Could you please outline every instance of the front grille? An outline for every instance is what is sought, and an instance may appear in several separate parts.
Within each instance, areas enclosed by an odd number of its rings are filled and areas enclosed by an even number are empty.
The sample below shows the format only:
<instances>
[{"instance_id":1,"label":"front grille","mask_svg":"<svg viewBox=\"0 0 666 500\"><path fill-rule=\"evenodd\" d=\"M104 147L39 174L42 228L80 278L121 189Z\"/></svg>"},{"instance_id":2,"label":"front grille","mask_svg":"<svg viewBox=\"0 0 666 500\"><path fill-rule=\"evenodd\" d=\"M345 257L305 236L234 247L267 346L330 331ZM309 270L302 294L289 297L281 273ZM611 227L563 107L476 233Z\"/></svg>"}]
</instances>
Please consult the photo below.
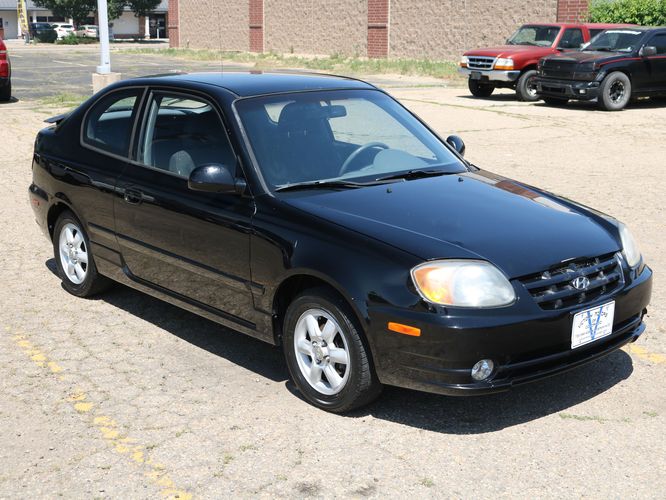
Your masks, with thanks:
<instances>
[{"instance_id":1,"label":"front grille","mask_svg":"<svg viewBox=\"0 0 666 500\"><path fill-rule=\"evenodd\" d=\"M566 79L570 80L574 78L576 62L570 62L554 61L545 59L543 62L540 69L540 75L547 78Z\"/></svg>"},{"instance_id":2,"label":"front grille","mask_svg":"<svg viewBox=\"0 0 666 500\"><path fill-rule=\"evenodd\" d=\"M472 56L468 56L468 62L467 64L469 69L480 70L491 70L493 67L495 59L494 57Z\"/></svg>"},{"instance_id":3,"label":"front grille","mask_svg":"<svg viewBox=\"0 0 666 500\"><path fill-rule=\"evenodd\" d=\"M540 273L520 278L520 280L540 307L545 310L556 310L590 302L612 293L622 285L623 279L621 264L617 254L612 253L589 259L579 259L552 268ZM579 277L586 277L589 281L589 285L583 290L578 289L573 286L573 281Z\"/></svg>"}]
</instances>

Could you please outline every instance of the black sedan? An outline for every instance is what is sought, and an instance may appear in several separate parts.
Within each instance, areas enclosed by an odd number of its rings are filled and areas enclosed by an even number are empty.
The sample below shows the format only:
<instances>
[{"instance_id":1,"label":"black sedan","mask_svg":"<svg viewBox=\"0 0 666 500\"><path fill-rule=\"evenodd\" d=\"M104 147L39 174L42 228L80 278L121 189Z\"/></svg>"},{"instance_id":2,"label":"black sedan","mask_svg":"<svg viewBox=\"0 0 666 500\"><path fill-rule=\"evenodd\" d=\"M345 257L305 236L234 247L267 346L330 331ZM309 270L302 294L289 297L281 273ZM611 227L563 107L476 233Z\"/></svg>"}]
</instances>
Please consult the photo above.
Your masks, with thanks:
<instances>
[{"instance_id":1,"label":"black sedan","mask_svg":"<svg viewBox=\"0 0 666 500\"><path fill-rule=\"evenodd\" d=\"M38 222L51 242L64 288L82 298L102 291L113 279L269 343L281 344L294 381L307 401L330 411L346 411L372 401L386 384L452 395L489 393L559 372L609 353L639 337L651 292L651 274L627 228L615 219L552 194L482 170L463 160L464 143L454 135L444 141L392 97L369 84L351 79L304 74L254 73L188 74L136 79L112 85L68 115L57 117L37 136L29 196Z\"/></svg>"},{"instance_id":2,"label":"black sedan","mask_svg":"<svg viewBox=\"0 0 666 500\"><path fill-rule=\"evenodd\" d=\"M539 60L537 80L537 94L549 104L554 105L564 104L569 100L596 100L602 110L615 111L623 109L633 98L666 95L666 28L631 27L607 30L596 36L579 51L548 56Z\"/></svg>"}]
</instances>

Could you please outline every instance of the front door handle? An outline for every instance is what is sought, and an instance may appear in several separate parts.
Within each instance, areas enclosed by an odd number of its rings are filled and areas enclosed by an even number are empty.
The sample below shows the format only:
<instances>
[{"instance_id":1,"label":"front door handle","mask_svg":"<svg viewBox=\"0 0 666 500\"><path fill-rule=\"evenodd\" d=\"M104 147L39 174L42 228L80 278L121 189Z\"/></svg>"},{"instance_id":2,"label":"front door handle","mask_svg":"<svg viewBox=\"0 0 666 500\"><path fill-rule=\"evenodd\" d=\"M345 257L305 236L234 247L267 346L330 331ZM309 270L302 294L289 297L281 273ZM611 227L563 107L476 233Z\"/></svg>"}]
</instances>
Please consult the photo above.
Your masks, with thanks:
<instances>
[{"instance_id":1,"label":"front door handle","mask_svg":"<svg viewBox=\"0 0 666 500\"><path fill-rule=\"evenodd\" d=\"M143 199L143 195L141 191L134 189L125 189L124 195L124 199L126 203L133 204L140 204Z\"/></svg>"}]
</instances>

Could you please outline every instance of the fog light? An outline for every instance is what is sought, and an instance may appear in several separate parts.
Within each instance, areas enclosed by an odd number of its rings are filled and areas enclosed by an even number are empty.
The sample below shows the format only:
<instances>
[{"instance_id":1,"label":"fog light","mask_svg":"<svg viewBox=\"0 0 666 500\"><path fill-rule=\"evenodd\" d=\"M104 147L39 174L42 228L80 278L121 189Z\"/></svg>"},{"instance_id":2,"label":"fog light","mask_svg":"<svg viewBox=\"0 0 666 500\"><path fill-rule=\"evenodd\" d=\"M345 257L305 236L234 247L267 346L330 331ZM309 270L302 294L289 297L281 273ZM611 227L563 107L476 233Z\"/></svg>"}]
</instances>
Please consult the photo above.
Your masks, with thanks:
<instances>
[{"instance_id":1,"label":"fog light","mask_svg":"<svg viewBox=\"0 0 666 500\"><path fill-rule=\"evenodd\" d=\"M579 89L579 94L586 94L586 89Z\"/></svg>"},{"instance_id":2,"label":"fog light","mask_svg":"<svg viewBox=\"0 0 666 500\"><path fill-rule=\"evenodd\" d=\"M471 373L472 378L478 381L482 381L488 378L492 373L494 368L494 364L492 360L488 359L484 359L477 362L472 368Z\"/></svg>"}]
</instances>

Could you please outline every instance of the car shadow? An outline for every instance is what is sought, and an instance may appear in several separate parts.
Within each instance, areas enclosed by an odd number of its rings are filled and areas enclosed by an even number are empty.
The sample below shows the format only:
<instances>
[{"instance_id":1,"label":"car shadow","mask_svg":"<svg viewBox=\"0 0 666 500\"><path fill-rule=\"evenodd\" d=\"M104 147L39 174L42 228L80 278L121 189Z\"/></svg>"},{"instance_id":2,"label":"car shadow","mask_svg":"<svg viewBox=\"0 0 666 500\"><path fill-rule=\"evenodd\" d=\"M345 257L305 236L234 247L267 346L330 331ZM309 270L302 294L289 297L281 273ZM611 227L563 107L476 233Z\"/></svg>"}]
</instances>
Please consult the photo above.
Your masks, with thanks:
<instances>
[{"instance_id":1,"label":"car shadow","mask_svg":"<svg viewBox=\"0 0 666 500\"><path fill-rule=\"evenodd\" d=\"M11 96L9 101L0 101L0 105L8 105L16 103L21 101L19 99L13 96Z\"/></svg>"},{"instance_id":2,"label":"car shadow","mask_svg":"<svg viewBox=\"0 0 666 500\"><path fill-rule=\"evenodd\" d=\"M449 397L387 386L378 400L369 406L347 414L343 418L359 419L367 416L434 432L449 434L483 434L518 425L563 411L602 394L630 376L634 369L631 358L626 352L619 350L606 357L574 370L501 393L483 396ZM281 349L227 328L170 304L122 285L118 285L92 300L102 300L160 328L199 348L221 357L275 382L284 382L287 390L295 397L303 399L290 379ZM44 265L57 276L55 260L50 258Z\"/></svg>"}]
</instances>

